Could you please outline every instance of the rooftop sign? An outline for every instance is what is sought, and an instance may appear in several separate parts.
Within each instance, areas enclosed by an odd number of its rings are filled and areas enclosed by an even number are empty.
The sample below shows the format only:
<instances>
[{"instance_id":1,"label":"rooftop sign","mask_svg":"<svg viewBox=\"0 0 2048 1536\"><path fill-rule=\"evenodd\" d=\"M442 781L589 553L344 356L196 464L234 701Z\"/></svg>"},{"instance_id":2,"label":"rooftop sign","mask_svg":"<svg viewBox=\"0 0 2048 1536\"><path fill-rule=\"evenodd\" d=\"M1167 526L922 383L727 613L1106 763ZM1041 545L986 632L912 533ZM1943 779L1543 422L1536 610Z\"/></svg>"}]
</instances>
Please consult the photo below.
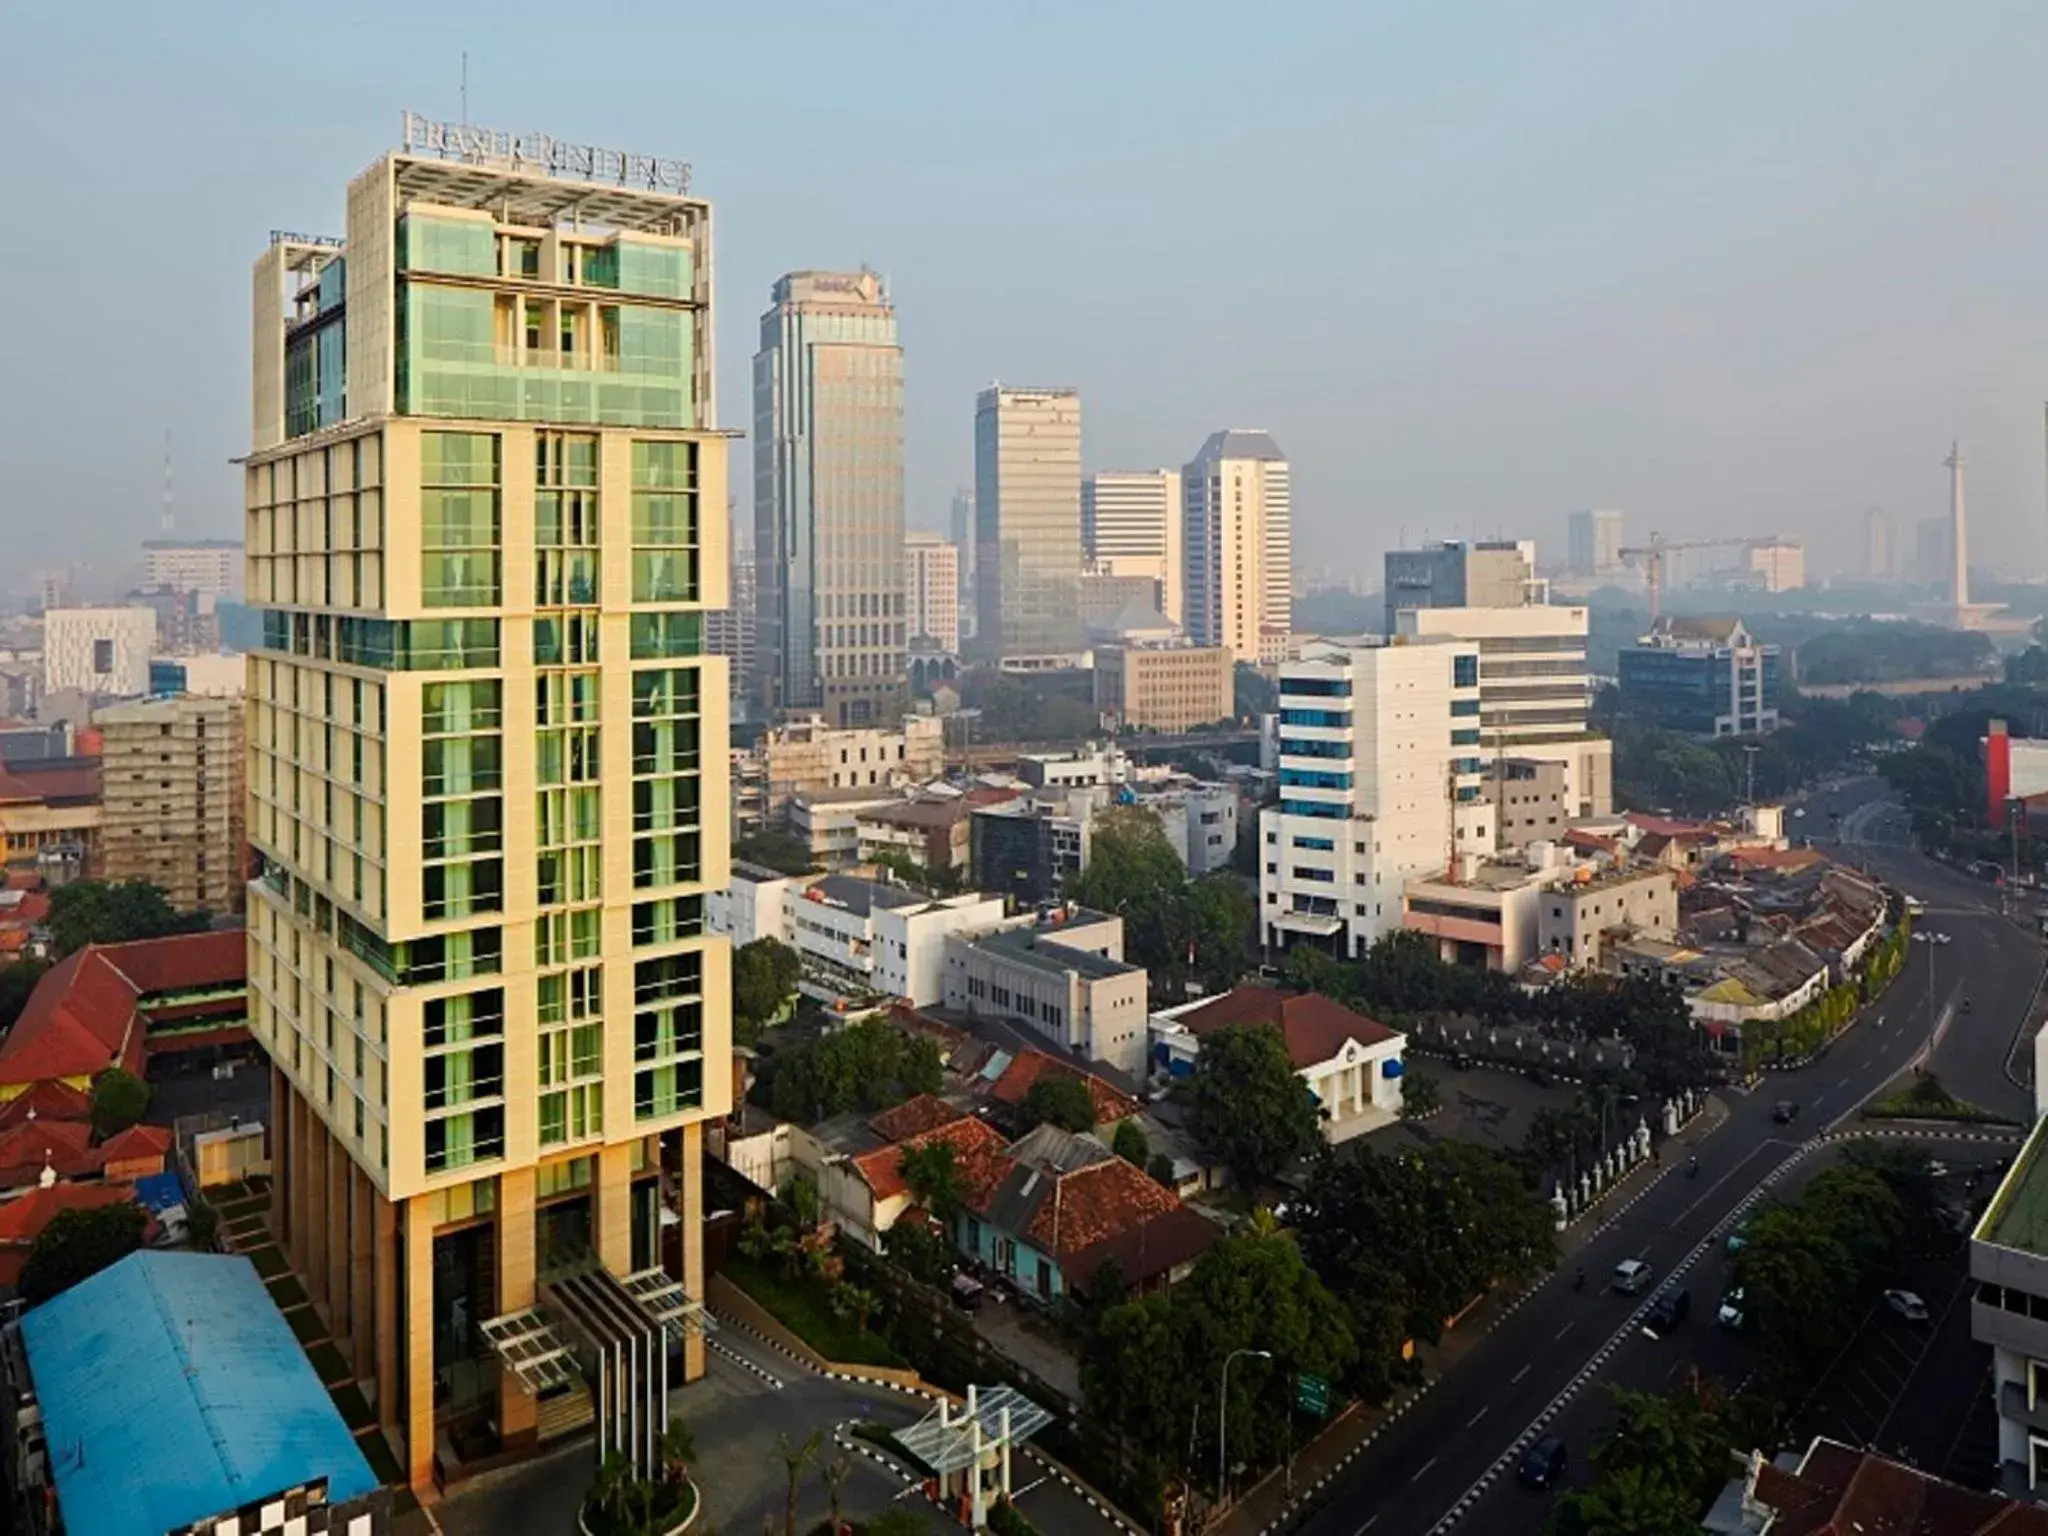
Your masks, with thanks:
<instances>
[{"instance_id":1,"label":"rooftop sign","mask_svg":"<svg viewBox=\"0 0 2048 1536\"><path fill-rule=\"evenodd\" d=\"M575 177L596 182L680 194L690 191L690 168L686 161L560 141L547 134L518 134L466 124L436 121L409 111L403 114L403 147L406 152L432 155L464 163Z\"/></svg>"}]
</instances>

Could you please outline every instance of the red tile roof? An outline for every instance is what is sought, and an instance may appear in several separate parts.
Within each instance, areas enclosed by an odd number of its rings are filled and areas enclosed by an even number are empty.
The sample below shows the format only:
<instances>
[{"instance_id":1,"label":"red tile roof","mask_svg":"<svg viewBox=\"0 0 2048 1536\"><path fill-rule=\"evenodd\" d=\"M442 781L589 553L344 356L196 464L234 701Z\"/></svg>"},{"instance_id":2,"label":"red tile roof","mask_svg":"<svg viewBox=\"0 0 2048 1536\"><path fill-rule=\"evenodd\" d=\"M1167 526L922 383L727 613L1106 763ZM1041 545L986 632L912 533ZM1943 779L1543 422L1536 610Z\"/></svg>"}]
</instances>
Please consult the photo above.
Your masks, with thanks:
<instances>
[{"instance_id":1,"label":"red tile roof","mask_svg":"<svg viewBox=\"0 0 2048 1536\"><path fill-rule=\"evenodd\" d=\"M0 764L0 802L29 803L58 801L87 802L99 800L102 793L102 766L99 758L79 758L46 767L27 763Z\"/></svg>"},{"instance_id":2,"label":"red tile roof","mask_svg":"<svg viewBox=\"0 0 2048 1536\"><path fill-rule=\"evenodd\" d=\"M896 1143L935 1129L963 1117L966 1112L933 1095L921 1094L875 1116L869 1122L869 1128L889 1142Z\"/></svg>"},{"instance_id":3,"label":"red tile roof","mask_svg":"<svg viewBox=\"0 0 2048 1536\"><path fill-rule=\"evenodd\" d=\"M91 947L66 958L41 978L16 1024L0 1044L0 1084L34 1083L54 1078L88 1077L116 1063L139 1074L143 1064L144 1031L136 1019L138 1003L151 994L211 986L241 985L245 978L246 940L238 929Z\"/></svg>"},{"instance_id":4,"label":"red tile roof","mask_svg":"<svg viewBox=\"0 0 2048 1536\"><path fill-rule=\"evenodd\" d=\"M35 1182L47 1164L60 1178L77 1178L99 1173L105 1159L93 1148L91 1125L82 1121L39 1120L20 1124L0 1133L0 1184L15 1185Z\"/></svg>"},{"instance_id":5,"label":"red tile roof","mask_svg":"<svg viewBox=\"0 0 2048 1536\"><path fill-rule=\"evenodd\" d=\"M1795 1473L1759 1464L1754 1477L1754 1500L1773 1512L1771 1536L2048 1536L2048 1510L1964 1488L1885 1458L1824 1439L1815 1440Z\"/></svg>"},{"instance_id":6,"label":"red tile roof","mask_svg":"<svg viewBox=\"0 0 2048 1536\"><path fill-rule=\"evenodd\" d=\"M125 1185L60 1183L46 1188L38 1187L15 1199L0 1202L0 1245L26 1245L31 1243L58 1213L65 1210L90 1209L133 1200L133 1189Z\"/></svg>"},{"instance_id":7,"label":"red tile roof","mask_svg":"<svg viewBox=\"0 0 2048 1536\"><path fill-rule=\"evenodd\" d=\"M106 1158L111 1161L163 1156L168 1153L173 1141L173 1134L168 1128L151 1125L136 1125L118 1133L103 1144L101 1150Z\"/></svg>"},{"instance_id":8,"label":"red tile roof","mask_svg":"<svg viewBox=\"0 0 2048 1536\"><path fill-rule=\"evenodd\" d=\"M1137 1113L1137 1103L1106 1080L1039 1050L1026 1047L1015 1055L990 1089L990 1095L999 1102L1013 1107L1022 1104L1034 1084L1047 1074L1078 1079L1088 1088L1097 1126L1113 1124Z\"/></svg>"},{"instance_id":9,"label":"red tile roof","mask_svg":"<svg viewBox=\"0 0 2048 1536\"><path fill-rule=\"evenodd\" d=\"M1220 1234L1212 1222L1183 1204L1174 1210L1142 1222L1102 1242L1061 1258L1061 1272L1067 1284L1086 1293L1103 1263L1114 1261L1125 1283L1139 1286L1194 1260L1214 1244Z\"/></svg>"},{"instance_id":10,"label":"red tile roof","mask_svg":"<svg viewBox=\"0 0 2048 1536\"><path fill-rule=\"evenodd\" d=\"M90 1100L86 1093L53 1079L34 1084L21 1094L0 1107L0 1130L31 1120L88 1120L90 1113Z\"/></svg>"},{"instance_id":11,"label":"red tile roof","mask_svg":"<svg viewBox=\"0 0 2048 1536\"><path fill-rule=\"evenodd\" d=\"M907 1193L908 1185L901 1172L901 1155L906 1147L920 1147L934 1143L947 1143L955 1149L955 1163L961 1175L963 1193L971 1203L1000 1180L1010 1163L1002 1154L1006 1143L998 1132L973 1116L965 1116L894 1145L877 1149L852 1158L853 1165L878 1202Z\"/></svg>"},{"instance_id":12,"label":"red tile roof","mask_svg":"<svg viewBox=\"0 0 2048 1536\"><path fill-rule=\"evenodd\" d=\"M1177 1016L1177 1021L1199 1037L1236 1025L1251 1026L1266 1024L1279 1028L1295 1067L1308 1068L1338 1056L1349 1039L1367 1047L1400 1038L1398 1032L1319 993L1286 994L1270 988L1243 986Z\"/></svg>"},{"instance_id":13,"label":"red tile roof","mask_svg":"<svg viewBox=\"0 0 2048 1536\"><path fill-rule=\"evenodd\" d=\"M1022 1235L1038 1249L1061 1259L1110 1240L1149 1221L1183 1208L1179 1197L1122 1157L1113 1157L1058 1177L1055 1194L1041 1203Z\"/></svg>"}]
</instances>

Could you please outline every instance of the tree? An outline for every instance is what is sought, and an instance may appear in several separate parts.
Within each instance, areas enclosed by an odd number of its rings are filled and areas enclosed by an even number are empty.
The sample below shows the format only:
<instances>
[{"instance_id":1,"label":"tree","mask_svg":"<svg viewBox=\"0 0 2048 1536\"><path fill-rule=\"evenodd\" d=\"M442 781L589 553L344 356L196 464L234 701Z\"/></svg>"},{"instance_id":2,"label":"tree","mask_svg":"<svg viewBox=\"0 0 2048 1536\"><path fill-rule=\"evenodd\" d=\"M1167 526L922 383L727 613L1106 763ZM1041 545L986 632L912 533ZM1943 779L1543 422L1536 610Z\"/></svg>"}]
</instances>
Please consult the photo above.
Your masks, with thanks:
<instances>
[{"instance_id":1,"label":"tree","mask_svg":"<svg viewBox=\"0 0 2048 1536\"><path fill-rule=\"evenodd\" d=\"M102 1072L93 1081L90 1100L90 1114L96 1138L104 1140L140 1122L147 1110L151 1095L148 1085L138 1076L115 1066Z\"/></svg>"},{"instance_id":2,"label":"tree","mask_svg":"<svg viewBox=\"0 0 2048 1536\"><path fill-rule=\"evenodd\" d=\"M1321 1145L1321 1123L1315 1100L1294 1067L1280 1032L1268 1024L1249 1028L1235 1025L1203 1038L1190 1083L1187 1118L1189 1130L1248 1189L1265 1182Z\"/></svg>"},{"instance_id":3,"label":"tree","mask_svg":"<svg viewBox=\"0 0 2048 1536\"><path fill-rule=\"evenodd\" d=\"M1237 984L1251 964L1251 937L1258 921L1252 893L1236 876L1217 871L1188 883L1182 895L1196 976L1206 991L1217 993L1228 991Z\"/></svg>"},{"instance_id":4,"label":"tree","mask_svg":"<svg viewBox=\"0 0 2048 1536\"><path fill-rule=\"evenodd\" d=\"M832 1293L831 1304L835 1313L843 1319L853 1322L858 1332L866 1333L869 1319L877 1304L876 1294L871 1290L850 1283L839 1285Z\"/></svg>"},{"instance_id":5,"label":"tree","mask_svg":"<svg viewBox=\"0 0 2048 1536\"><path fill-rule=\"evenodd\" d=\"M931 1137L921 1143L904 1145L899 1155L899 1170L914 1199L941 1225L949 1228L964 1208L965 1196L964 1179L957 1160L957 1150L951 1142Z\"/></svg>"},{"instance_id":6,"label":"tree","mask_svg":"<svg viewBox=\"0 0 2048 1536\"><path fill-rule=\"evenodd\" d=\"M1791 1381L1823 1361L1844 1343L1860 1310L1858 1269L1854 1256L1831 1231L1806 1220L1796 1208L1774 1205L1760 1212L1745 1229L1745 1245L1731 1262L1731 1277L1745 1292L1747 1313L1753 1318L1764 1345L1765 1368Z\"/></svg>"},{"instance_id":7,"label":"tree","mask_svg":"<svg viewBox=\"0 0 2048 1536\"><path fill-rule=\"evenodd\" d=\"M1068 1132L1085 1133L1093 1130L1095 1124L1094 1101L1085 1082L1078 1077L1050 1071L1038 1077L1027 1091L1019 1111L1022 1128L1027 1130L1048 1122Z\"/></svg>"},{"instance_id":8,"label":"tree","mask_svg":"<svg viewBox=\"0 0 2048 1536\"><path fill-rule=\"evenodd\" d=\"M927 1222L910 1219L900 1219L891 1226L886 1238L886 1253L895 1264L920 1283L935 1286L946 1283L955 1269L954 1250L949 1242Z\"/></svg>"},{"instance_id":9,"label":"tree","mask_svg":"<svg viewBox=\"0 0 2048 1536\"><path fill-rule=\"evenodd\" d=\"M822 1200L815 1178L807 1171L799 1170L786 1181L779 1193L783 1202L789 1209L799 1229L807 1233L816 1229L822 1217Z\"/></svg>"},{"instance_id":10,"label":"tree","mask_svg":"<svg viewBox=\"0 0 2048 1536\"><path fill-rule=\"evenodd\" d=\"M942 1062L934 1042L923 1036L908 1036L883 1020L871 1018L850 1023L845 1028L782 1048L765 1063L754 1093L779 1118L802 1124L852 1110L879 1111L920 1093L935 1093L942 1083Z\"/></svg>"},{"instance_id":11,"label":"tree","mask_svg":"<svg viewBox=\"0 0 2048 1536\"><path fill-rule=\"evenodd\" d=\"M19 1290L30 1306L42 1303L115 1263L140 1247L148 1224L147 1211L130 1201L98 1207L60 1211L35 1239L23 1269Z\"/></svg>"},{"instance_id":12,"label":"tree","mask_svg":"<svg viewBox=\"0 0 2048 1536\"><path fill-rule=\"evenodd\" d=\"M809 873L814 866L809 846L802 840L784 832L763 831L735 840L732 851L734 860L760 865L784 874L801 875Z\"/></svg>"},{"instance_id":13,"label":"tree","mask_svg":"<svg viewBox=\"0 0 2048 1536\"><path fill-rule=\"evenodd\" d=\"M693 1432L685 1421L678 1417L671 1418L659 1437L658 1447L665 1477L671 1484L679 1487L687 1480L689 1464L695 1459L696 1451Z\"/></svg>"},{"instance_id":14,"label":"tree","mask_svg":"<svg viewBox=\"0 0 2048 1536\"><path fill-rule=\"evenodd\" d=\"M42 976L50 968L43 961L22 960L0 969L0 1033L10 1028L19 1016Z\"/></svg>"},{"instance_id":15,"label":"tree","mask_svg":"<svg viewBox=\"0 0 2048 1536\"><path fill-rule=\"evenodd\" d=\"M1176 1187L1177 1181L1173 1159L1164 1151L1152 1153L1146 1165L1146 1171L1152 1179L1163 1187L1171 1189Z\"/></svg>"},{"instance_id":16,"label":"tree","mask_svg":"<svg viewBox=\"0 0 2048 1536\"><path fill-rule=\"evenodd\" d=\"M1259 715L1275 713L1278 708L1278 690L1276 684L1255 666L1240 662L1233 669L1233 714L1240 720Z\"/></svg>"},{"instance_id":17,"label":"tree","mask_svg":"<svg viewBox=\"0 0 2048 1536\"><path fill-rule=\"evenodd\" d=\"M814 1430L801 1443L793 1442L786 1431L778 1433L775 1459L783 1465L786 1478L784 1536L797 1536L798 1494L803 1473L816 1459L822 1440L822 1431Z\"/></svg>"},{"instance_id":18,"label":"tree","mask_svg":"<svg viewBox=\"0 0 2048 1536\"><path fill-rule=\"evenodd\" d=\"M207 929L212 921L208 913L180 914L173 909L163 888L140 880L119 882L77 881L53 890L47 923L59 953L67 955L89 944L110 944Z\"/></svg>"},{"instance_id":19,"label":"tree","mask_svg":"<svg viewBox=\"0 0 2048 1536\"><path fill-rule=\"evenodd\" d=\"M819 1469L820 1480L824 1484L828 1501L830 1536L838 1536L843 1526L842 1510L845 1486L853 1471L852 1459L842 1451L821 1462Z\"/></svg>"},{"instance_id":20,"label":"tree","mask_svg":"<svg viewBox=\"0 0 2048 1536\"><path fill-rule=\"evenodd\" d=\"M778 1017L795 994L801 974L801 960L796 950L772 937L762 937L739 947L733 954L732 973L733 1004L737 1036L741 1044L752 1044L762 1028Z\"/></svg>"},{"instance_id":21,"label":"tree","mask_svg":"<svg viewBox=\"0 0 2048 1536\"><path fill-rule=\"evenodd\" d=\"M865 1536L929 1536L929 1525L906 1506L900 1503L892 1503L886 1509L862 1522Z\"/></svg>"},{"instance_id":22,"label":"tree","mask_svg":"<svg viewBox=\"0 0 2048 1536\"><path fill-rule=\"evenodd\" d=\"M1589 1489L1565 1493L1558 1502L1545 1529L1553 1536L1698 1536L1700 1511L1691 1496L1650 1469L1634 1467L1598 1478Z\"/></svg>"},{"instance_id":23,"label":"tree","mask_svg":"<svg viewBox=\"0 0 2048 1536\"><path fill-rule=\"evenodd\" d=\"M1112 1149L1115 1154L1139 1168L1145 1168L1151 1154L1148 1139L1142 1127L1133 1119L1125 1119L1117 1125L1112 1138Z\"/></svg>"},{"instance_id":24,"label":"tree","mask_svg":"<svg viewBox=\"0 0 2048 1536\"><path fill-rule=\"evenodd\" d=\"M1592 1460L1599 1475L1637 1468L1659 1475L1690 1496L1695 1512L1725 1483L1732 1450L1727 1427L1698 1389L1684 1388L1662 1396L1616 1388L1613 1393L1618 1425L1596 1449Z\"/></svg>"},{"instance_id":25,"label":"tree","mask_svg":"<svg viewBox=\"0 0 2048 1536\"><path fill-rule=\"evenodd\" d=\"M1428 1115L1440 1107L1442 1102L1441 1087L1438 1079L1432 1075L1411 1069L1403 1074L1402 1081L1402 1115L1407 1118L1418 1118Z\"/></svg>"}]
</instances>

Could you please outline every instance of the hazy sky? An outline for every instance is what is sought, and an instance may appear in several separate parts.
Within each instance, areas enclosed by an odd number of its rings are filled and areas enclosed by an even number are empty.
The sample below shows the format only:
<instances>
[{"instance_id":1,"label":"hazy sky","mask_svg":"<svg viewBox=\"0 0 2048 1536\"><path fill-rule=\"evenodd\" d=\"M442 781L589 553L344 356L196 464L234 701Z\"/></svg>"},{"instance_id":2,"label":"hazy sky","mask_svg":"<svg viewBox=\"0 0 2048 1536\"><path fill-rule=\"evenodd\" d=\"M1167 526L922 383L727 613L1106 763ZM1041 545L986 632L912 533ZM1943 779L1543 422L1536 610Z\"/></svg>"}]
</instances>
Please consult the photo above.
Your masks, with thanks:
<instances>
[{"instance_id":1,"label":"hazy sky","mask_svg":"<svg viewBox=\"0 0 2048 1536\"><path fill-rule=\"evenodd\" d=\"M1080 386L1090 467L1180 463L1219 425L1268 427L1295 463L1298 560L1354 569L1400 535L1505 531L1557 544L1572 506L1625 507L1631 535L1778 532L1850 539L1873 502L1909 521L1942 509L1950 435L1970 454L1976 563L2008 571L2048 566L2041 401L2048 395L2047 8L2024 0L1475 4L1072 0L827 3L254 6L1 2L0 273L12 314L0 358L0 589L24 566L124 551L155 528L163 431L174 434L181 530L237 533L240 480L226 461L248 445L249 266L273 227L340 233L346 179L396 141L402 107L455 117L461 52L469 50L472 121L688 158L717 209L720 425L747 426L747 363L770 280L786 268L872 264L890 277L907 350L909 519L935 526L971 469L972 393L992 379Z\"/></svg>"}]
</instances>

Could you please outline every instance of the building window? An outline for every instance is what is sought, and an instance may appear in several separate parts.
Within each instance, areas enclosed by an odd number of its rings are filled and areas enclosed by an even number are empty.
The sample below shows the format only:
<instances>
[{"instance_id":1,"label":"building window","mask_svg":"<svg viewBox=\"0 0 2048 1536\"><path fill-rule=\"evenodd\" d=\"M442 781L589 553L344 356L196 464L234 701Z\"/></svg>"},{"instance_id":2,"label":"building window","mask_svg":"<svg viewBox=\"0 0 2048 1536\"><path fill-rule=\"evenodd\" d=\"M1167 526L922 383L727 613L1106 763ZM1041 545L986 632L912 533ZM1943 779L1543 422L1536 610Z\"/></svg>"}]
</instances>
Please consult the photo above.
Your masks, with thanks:
<instances>
[{"instance_id":1,"label":"building window","mask_svg":"<svg viewBox=\"0 0 2048 1536\"><path fill-rule=\"evenodd\" d=\"M494 433L421 433L421 602L428 607L495 607L499 602L500 543L499 440Z\"/></svg>"}]
</instances>

